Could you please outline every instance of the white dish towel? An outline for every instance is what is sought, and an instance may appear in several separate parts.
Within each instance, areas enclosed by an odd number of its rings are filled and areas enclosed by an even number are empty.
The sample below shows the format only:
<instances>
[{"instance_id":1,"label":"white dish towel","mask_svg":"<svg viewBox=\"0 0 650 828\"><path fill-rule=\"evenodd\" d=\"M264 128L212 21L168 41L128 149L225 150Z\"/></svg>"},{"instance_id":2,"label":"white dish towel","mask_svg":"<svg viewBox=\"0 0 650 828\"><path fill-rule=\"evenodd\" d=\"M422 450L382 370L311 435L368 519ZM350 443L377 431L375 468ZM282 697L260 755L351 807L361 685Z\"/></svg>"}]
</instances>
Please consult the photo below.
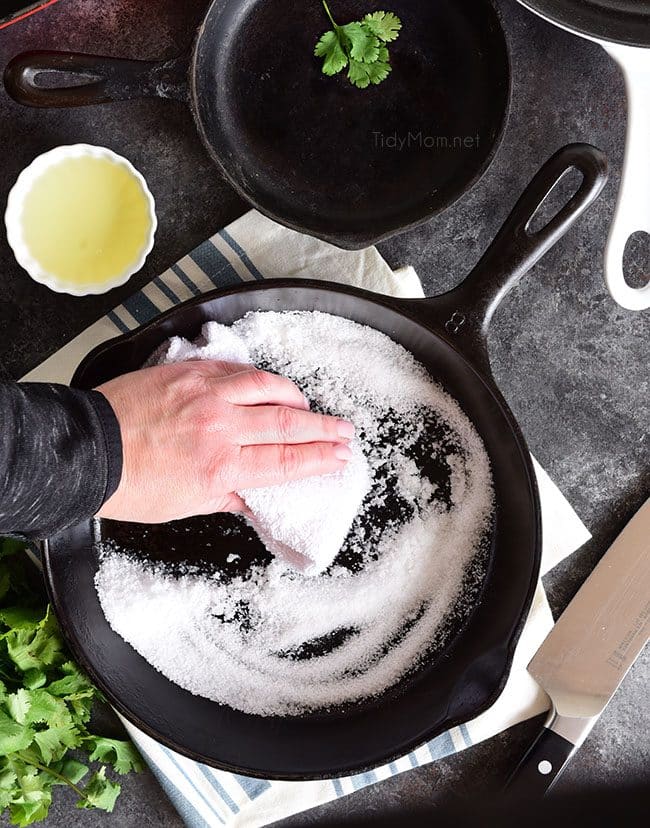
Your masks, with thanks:
<instances>
[{"instance_id":1,"label":"white dish towel","mask_svg":"<svg viewBox=\"0 0 650 828\"><path fill-rule=\"evenodd\" d=\"M228 828L256 828L358 790L363 787L469 747L545 710L549 701L524 668L554 623L541 582L514 658L511 674L499 699L487 712L462 726L455 727L401 759L366 773L331 780L308 782L281 782L260 780L208 768L172 752L125 722L129 733L189 827L224 826ZM315 278L347 283L378 292L405 297L423 297L421 282L411 266L393 272L374 247L350 253L280 226L252 210L195 249L28 374L25 380L68 382L81 359L99 343L133 329L180 302L218 287L273 277ZM589 539L589 532L544 470L535 462L542 506L543 540L542 575Z\"/></svg>"}]
</instances>

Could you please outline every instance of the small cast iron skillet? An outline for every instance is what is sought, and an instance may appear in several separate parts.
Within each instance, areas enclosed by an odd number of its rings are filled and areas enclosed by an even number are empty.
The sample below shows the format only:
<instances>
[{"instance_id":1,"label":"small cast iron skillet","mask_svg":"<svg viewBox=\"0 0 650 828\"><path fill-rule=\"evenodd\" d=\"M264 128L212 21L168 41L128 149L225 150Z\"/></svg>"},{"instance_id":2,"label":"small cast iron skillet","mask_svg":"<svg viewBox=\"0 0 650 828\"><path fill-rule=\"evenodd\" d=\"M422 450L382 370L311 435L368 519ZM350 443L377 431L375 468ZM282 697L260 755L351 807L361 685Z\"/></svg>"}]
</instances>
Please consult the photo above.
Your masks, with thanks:
<instances>
[{"instance_id":1,"label":"small cast iron skillet","mask_svg":"<svg viewBox=\"0 0 650 828\"><path fill-rule=\"evenodd\" d=\"M583 143L560 149L534 178L493 243L467 279L452 291L432 299L400 300L336 284L290 280L265 281L212 292L176 307L137 331L99 346L81 362L72 383L86 389L140 366L172 333L194 338L206 319L229 324L251 310L317 310L339 315L380 330L411 351L462 406L484 440L492 464L497 510L489 542L489 567L479 601L462 627L454 631L442 653L427 659L418 673L381 697L356 706L297 717L257 717L191 695L162 676L108 627L92 582L99 563L94 541L110 539L168 561L205 559L206 540L215 541L209 553L226 570L228 554L237 552L245 567L260 545L221 534L234 518L220 515L156 527L87 521L48 541L44 556L51 599L73 653L119 711L140 728L173 749L212 766L270 778L303 779L351 773L388 761L453 726L478 715L496 699L507 677L514 650L537 583L541 549L540 507L530 455L516 422L491 377L486 350L486 334L490 319L503 296L567 231L598 195L606 180L606 160L600 151ZM530 220L554 184L573 166L584 174L580 189L541 231L530 233Z\"/></svg>"},{"instance_id":2,"label":"small cast iron skillet","mask_svg":"<svg viewBox=\"0 0 650 828\"><path fill-rule=\"evenodd\" d=\"M346 248L362 248L419 223L449 206L480 177L493 157L502 134L509 103L510 75L508 52L499 16L491 0L392 0L390 8L404 22L401 36L391 47L393 72L383 84L363 90L355 89L344 76L324 77L312 49L329 24L319 0L215 0L207 11L190 55L164 62L138 61L61 52L29 52L16 56L4 70L6 92L21 104L44 107L74 106L150 96L180 99L189 105L206 148L236 191L263 213L281 223ZM340 24L361 18L368 10L367 2L353 0L340 10ZM38 75L48 73L49 86L38 86ZM61 88L73 75L84 84Z\"/></svg>"}]
</instances>

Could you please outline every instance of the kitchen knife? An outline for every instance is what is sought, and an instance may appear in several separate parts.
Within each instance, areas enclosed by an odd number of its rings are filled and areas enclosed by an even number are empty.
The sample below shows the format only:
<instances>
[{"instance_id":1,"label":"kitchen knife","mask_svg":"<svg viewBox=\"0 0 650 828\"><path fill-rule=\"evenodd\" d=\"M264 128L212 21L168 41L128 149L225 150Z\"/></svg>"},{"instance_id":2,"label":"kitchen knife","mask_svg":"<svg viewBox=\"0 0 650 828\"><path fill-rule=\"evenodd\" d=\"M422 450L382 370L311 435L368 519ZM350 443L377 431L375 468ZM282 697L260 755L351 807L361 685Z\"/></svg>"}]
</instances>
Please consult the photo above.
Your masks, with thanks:
<instances>
[{"instance_id":1,"label":"kitchen knife","mask_svg":"<svg viewBox=\"0 0 650 828\"><path fill-rule=\"evenodd\" d=\"M555 625L529 664L528 671L551 698L551 710L546 725L513 774L506 786L510 792L530 797L543 795L550 789L575 751L579 748L648 640L650 629L650 500L649 498L624 529L590 575Z\"/></svg>"}]
</instances>

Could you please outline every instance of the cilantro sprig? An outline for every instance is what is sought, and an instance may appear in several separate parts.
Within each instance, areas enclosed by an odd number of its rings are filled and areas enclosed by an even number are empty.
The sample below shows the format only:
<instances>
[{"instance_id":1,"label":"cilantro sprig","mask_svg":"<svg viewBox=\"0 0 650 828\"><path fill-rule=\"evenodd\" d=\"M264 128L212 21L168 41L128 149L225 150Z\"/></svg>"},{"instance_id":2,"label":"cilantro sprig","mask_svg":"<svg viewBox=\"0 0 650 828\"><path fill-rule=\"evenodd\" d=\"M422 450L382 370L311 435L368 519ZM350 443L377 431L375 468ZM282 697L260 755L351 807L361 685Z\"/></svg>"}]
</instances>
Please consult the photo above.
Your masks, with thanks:
<instances>
[{"instance_id":1,"label":"cilantro sprig","mask_svg":"<svg viewBox=\"0 0 650 828\"><path fill-rule=\"evenodd\" d=\"M22 543L0 539L0 812L8 809L12 824L26 826L46 818L52 801L54 785L64 785L76 792L78 808L96 808L111 812L120 791L120 785L107 776L107 764L119 775L143 769L142 760L130 742L94 735L88 727L94 702L104 698L69 656L53 613L30 582ZM99 769L91 773L89 762L103 763Z\"/></svg>"},{"instance_id":2,"label":"cilantro sprig","mask_svg":"<svg viewBox=\"0 0 650 828\"><path fill-rule=\"evenodd\" d=\"M323 58L322 73L332 76L348 67L347 77L352 84L361 89L365 89L372 84L376 85L386 79L391 71L390 58L387 44L396 40L402 26L400 19L394 13L383 11L376 11L365 15L361 21L353 22L340 26L335 22L326 0L322 0L324 8L333 28L322 35L314 49L315 56Z\"/></svg>"}]
</instances>

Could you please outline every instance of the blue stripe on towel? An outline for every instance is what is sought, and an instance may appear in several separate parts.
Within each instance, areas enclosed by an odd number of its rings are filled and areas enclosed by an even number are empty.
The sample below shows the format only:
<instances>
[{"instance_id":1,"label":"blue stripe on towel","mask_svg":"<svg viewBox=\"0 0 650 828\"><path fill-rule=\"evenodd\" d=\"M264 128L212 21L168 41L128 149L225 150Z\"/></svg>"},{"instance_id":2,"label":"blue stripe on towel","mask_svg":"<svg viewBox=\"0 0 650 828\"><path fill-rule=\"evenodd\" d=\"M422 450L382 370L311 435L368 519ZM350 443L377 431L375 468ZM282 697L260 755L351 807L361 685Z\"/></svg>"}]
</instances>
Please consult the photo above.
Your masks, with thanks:
<instances>
[{"instance_id":1,"label":"blue stripe on towel","mask_svg":"<svg viewBox=\"0 0 650 828\"><path fill-rule=\"evenodd\" d=\"M212 828L208 822L203 818L189 799L183 794L178 789L157 767L153 761L148 763L163 789L180 815L187 828Z\"/></svg>"},{"instance_id":2,"label":"blue stripe on towel","mask_svg":"<svg viewBox=\"0 0 650 828\"><path fill-rule=\"evenodd\" d=\"M174 291L159 277L155 277L153 282L168 299L175 305L180 303L180 299Z\"/></svg>"},{"instance_id":3,"label":"blue stripe on towel","mask_svg":"<svg viewBox=\"0 0 650 828\"><path fill-rule=\"evenodd\" d=\"M112 310L107 313L107 316L114 325L119 329L121 333L128 333L130 329L128 327L117 315L113 310Z\"/></svg>"},{"instance_id":4,"label":"blue stripe on towel","mask_svg":"<svg viewBox=\"0 0 650 828\"><path fill-rule=\"evenodd\" d=\"M456 752L456 751L453 741L449 732L445 732L434 739L427 743L428 750L433 760L440 759Z\"/></svg>"},{"instance_id":5,"label":"blue stripe on towel","mask_svg":"<svg viewBox=\"0 0 650 828\"><path fill-rule=\"evenodd\" d=\"M143 292L139 292L124 300L123 305L130 314L141 324L148 322L160 314L160 310Z\"/></svg>"},{"instance_id":6,"label":"blue stripe on towel","mask_svg":"<svg viewBox=\"0 0 650 828\"><path fill-rule=\"evenodd\" d=\"M466 724L464 723L459 726L467 747L472 746L473 742L470 735Z\"/></svg>"},{"instance_id":7,"label":"blue stripe on towel","mask_svg":"<svg viewBox=\"0 0 650 828\"><path fill-rule=\"evenodd\" d=\"M232 265L226 258L214 245L211 240L207 240L189 254L191 258L202 270L216 287L227 287L242 281Z\"/></svg>"},{"instance_id":8,"label":"blue stripe on towel","mask_svg":"<svg viewBox=\"0 0 650 828\"><path fill-rule=\"evenodd\" d=\"M171 266L170 270L171 269L192 293L195 297L201 294L200 289L194 283L185 273L178 264L176 264Z\"/></svg>"},{"instance_id":9,"label":"blue stripe on towel","mask_svg":"<svg viewBox=\"0 0 650 828\"><path fill-rule=\"evenodd\" d=\"M261 281L264 277L251 261L249 257L239 244L235 240L224 228L218 234L238 256L254 278Z\"/></svg>"},{"instance_id":10,"label":"blue stripe on towel","mask_svg":"<svg viewBox=\"0 0 650 828\"><path fill-rule=\"evenodd\" d=\"M211 785L221 798L226 806L234 813L239 812L239 807L229 794L228 792L218 780L212 769L203 764L197 762L196 766L206 778L210 785Z\"/></svg>"},{"instance_id":11,"label":"blue stripe on towel","mask_svg":"<svg viewBox=\"0 0 650 828\"><path fill-rule=\"evenodd\" d=\"M249 797L251 799L255 799L271 787L271 783L269 781L245 776L237 774L233 774L233 777Z\"/></svg>"},{"instance_id":12,"label":"blue stripe on towel","mask_svg":"<svg viewBox=\"0 0 650 828\"><path fill-rule=\"evenodd\" d=\"M342 797L344 794L342 786L340 779L336 778L331 780L337 797Z\"/></svg>"},{"instance_id":13,"label":"blue stripe on towel","mask_svg":"<svg viewBox=\"0 0 650 828\"><path fill-rule=\"evenodd\" d=\"M202 792L198 789L185 770L182 763L184 760L165 746L161 744L161 748L176 767L197 795L214 815L217 820L223 824L225 824L224 820L217 811L214 806Z\"/></svg>"},{"instance_id":14,"label":"blue stripe on towel","mask_svg":"<svg viewBox=\"0 0 650 828\"><path fill-rule=\"evenodd\" d=\"M355 790L358 790L376 782L377 782L377 777L375 771L369 771L351 777L351 782Z\"/></svg>"}]
</instances>

